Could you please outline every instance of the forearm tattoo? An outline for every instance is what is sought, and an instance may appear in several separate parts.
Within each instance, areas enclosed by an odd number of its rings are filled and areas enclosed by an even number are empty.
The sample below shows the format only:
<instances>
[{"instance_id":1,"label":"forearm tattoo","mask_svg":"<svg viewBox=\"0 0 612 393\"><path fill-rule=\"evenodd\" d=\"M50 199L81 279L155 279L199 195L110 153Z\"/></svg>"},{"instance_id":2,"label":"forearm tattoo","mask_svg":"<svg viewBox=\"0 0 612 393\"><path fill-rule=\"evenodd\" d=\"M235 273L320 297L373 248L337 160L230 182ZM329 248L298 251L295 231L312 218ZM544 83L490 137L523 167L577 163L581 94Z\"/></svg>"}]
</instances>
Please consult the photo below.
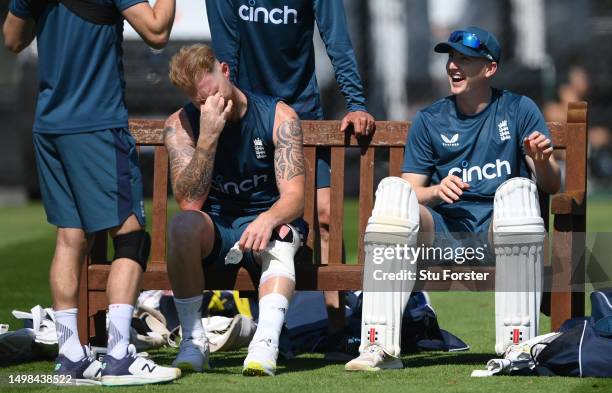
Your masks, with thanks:
<instances>
[{"instance_id":1,"label":"forearm tattoo","mask_svg":"<svg viewBox=\"0 0 612 393\"><path fill-rule=\"evenodd\" d=\"M303 133L299 119L292 119L284 122L279 126L277 140L274 157L275 157L275 172L277 180L283 179L288 181L297 176L304 175L305 170L304 166L303 145Z\"/></svg>"},{"instance_id":2,"label":"forearm tattoo","mask_svg":"<svg viewBox=\"0 0 612 393\"><path fill-rule=\"evenodd\" d=\"M215 149L208 149L200 147L195 147L175 140L173 144L166 143L168 150L171 175L175 197L179 200L184 200L188 202L194 202L200 200L208 194L212 180L212 175L214 167ZM165 132L166 141L174 137L176 130L172 127L166 127Z\"/></svg>"}]
</instances>

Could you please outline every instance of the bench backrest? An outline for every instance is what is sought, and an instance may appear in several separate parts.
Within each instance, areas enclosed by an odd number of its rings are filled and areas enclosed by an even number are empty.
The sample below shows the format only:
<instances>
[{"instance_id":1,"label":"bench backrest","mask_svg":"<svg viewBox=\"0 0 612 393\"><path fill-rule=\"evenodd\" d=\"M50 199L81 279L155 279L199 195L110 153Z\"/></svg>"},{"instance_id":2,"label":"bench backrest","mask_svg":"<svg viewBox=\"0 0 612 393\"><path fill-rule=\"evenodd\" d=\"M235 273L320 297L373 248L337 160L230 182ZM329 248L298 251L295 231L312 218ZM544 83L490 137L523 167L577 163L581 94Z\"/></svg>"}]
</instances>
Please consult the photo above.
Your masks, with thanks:
<instances>
[{"instance_id":1,"label":"bench backrest","mask_svg":"<svg viewBox=\"0 0 612 393\"><path fill-rule=\"evenodd\" d=\"M388 150L389 176L399 176L410 122L381 121L376 123L376 132L372 138L359 140L353 135L339 132L340 123L336 121L303 121L306 168L306 193L305 218L311 229L307 243L311 251L315 249L316 230L315 221L316 192L314 171L316 167L316 148L326 146L331 147L331 209L329 255L329 264L342 264L342 241L344 210L345 154L347 149L358 149L360 155L359 176L354 179L359 182L359 233L363 233L373 206L374 198L374 172L376 149ZM166 243L168 184L168 156L163 144L164 120L153 120L131 119L130 129L139 146L154 146L154 162L151 265L154 270L155 264L166 263ZM565 176L565 190L578 193L586 191L586 102L569 103L567 123L548 122L548 126L552 134L555 150L565 150L566 163ZM93 263L106 261L106 246L98 244L92 255ZM545 194L541 199L543 216L548 224L549 197ZM363 263L363 238L359 237L358 249L359 263Z\"/></svg>"}]
</instances>

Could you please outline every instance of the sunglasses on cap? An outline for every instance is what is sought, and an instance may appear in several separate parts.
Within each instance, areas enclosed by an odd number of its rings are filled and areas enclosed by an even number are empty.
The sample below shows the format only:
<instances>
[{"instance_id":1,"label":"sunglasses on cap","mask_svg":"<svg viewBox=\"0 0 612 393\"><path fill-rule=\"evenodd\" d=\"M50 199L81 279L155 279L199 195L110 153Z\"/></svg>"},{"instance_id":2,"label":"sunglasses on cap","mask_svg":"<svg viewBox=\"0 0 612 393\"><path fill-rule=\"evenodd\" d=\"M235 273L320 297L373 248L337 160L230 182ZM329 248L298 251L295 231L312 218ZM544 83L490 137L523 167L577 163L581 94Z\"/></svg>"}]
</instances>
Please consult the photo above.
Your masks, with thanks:
<instances>
[{"instance_id":1,"label":"sunglasses on cap","mask_svg":"<svg viewBox=\"0 0 612 393\"><path fill-rule=\"evenodd\" d=\"M484 43L483 44L476 34L468 32L462 31L455 31L449 37L448 41L452 43L456 43L461 42L465 46L474 49L478 50L483 49L486 53L487 58L492 61L494 60L493 57Z\"/></svg>"}]
</instances>

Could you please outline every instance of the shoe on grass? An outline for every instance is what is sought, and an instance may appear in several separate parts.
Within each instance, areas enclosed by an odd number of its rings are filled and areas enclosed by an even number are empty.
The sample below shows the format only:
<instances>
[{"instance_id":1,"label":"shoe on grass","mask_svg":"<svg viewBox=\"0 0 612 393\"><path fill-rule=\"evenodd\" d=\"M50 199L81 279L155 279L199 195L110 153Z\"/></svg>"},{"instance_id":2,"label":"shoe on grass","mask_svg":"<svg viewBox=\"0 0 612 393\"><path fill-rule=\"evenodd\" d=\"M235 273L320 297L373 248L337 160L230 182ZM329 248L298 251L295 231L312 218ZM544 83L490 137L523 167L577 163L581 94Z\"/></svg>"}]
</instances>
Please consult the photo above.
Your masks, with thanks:
<instances>
[{"instance_id":1,"label":"shoe on grass","mask_svg":"<svg viewBox=\"0 0 612 393\"><path fill-rule=\"evenodd\" d=\"M83 346L84 357L76 362L72 361L67 357L61 354L57 358L55 362L55 367L54 371L57 376L64 376L71 378L57 382L70 383L74 382L77 385L100 385L100 381L102 369L102 363L96 359L87 346Z\"/></svg>"},{"instance_id":2,"label":"shoe on grass","mask_svg":"<svg viewBox=\"0 0 612 393\"><path fill-rule=\"evenodd\" d=\"M242 373L245 376L274 376L276 371L276 363L278 355L278 349L267 340L260 340L249 345L248 354L244 361Z\"/></svg>"},{"instance_id":3,"label":"shoe on grass","mask_svg":"<svg viewBox=\"0 0 612 393\"><path fill-rule=\"evenodd\" d=\"M209 369L209 357L210 353L209 349L209 345L204 336L204 339L189 339L181 341L178 354L171 366L178 368L183 371L201 372L205 369Z\"/></svg>"},{"instance_id":4,"label":"shoe on grass","mask_svg":"<svg viewBox=\"0 0 612 393\"><path fill-rule=\"evenodd\" d=\"M403 364L401 359L388 355L380 345L370 345L356 358L347 363L345 366L345 371L378 371L382 369L403 369Z\"/></svg>"},{"instance_id":5,"label":"shoe on grass","mask_svg":"<svg viewBox=\"0 0 612 393\"><path fill-rule=\"evenodd\" d=\"M159 366L150 359L138 355L134 344L129 344L126 355L123 359L117 359L107 353L104 357L101 381L103 386L115 386L138 385L164 383L173 381L181 376L181 370L177 368Z\"/></svg>"}]
</instances>

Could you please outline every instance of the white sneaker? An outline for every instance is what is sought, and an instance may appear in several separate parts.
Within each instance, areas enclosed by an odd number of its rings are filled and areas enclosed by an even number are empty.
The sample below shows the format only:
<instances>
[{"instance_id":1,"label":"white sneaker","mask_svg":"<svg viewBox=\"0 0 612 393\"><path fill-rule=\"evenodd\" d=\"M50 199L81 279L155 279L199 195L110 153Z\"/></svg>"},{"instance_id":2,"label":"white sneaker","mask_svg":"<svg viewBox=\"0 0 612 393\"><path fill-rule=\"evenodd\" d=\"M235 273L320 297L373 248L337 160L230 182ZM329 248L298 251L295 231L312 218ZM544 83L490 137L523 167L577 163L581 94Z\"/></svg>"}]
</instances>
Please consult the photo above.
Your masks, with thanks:
<instances>
[{"instance_id":1,"label":"white sneaker","mask_svg":"<svg viewBox=\"0 0 612 393\"><path fill-rule=\"evenodd\" d=\"M179 353L173 362L172 365L184 371L190 371L201 372L205 369L209 369L209 358L210 352L208 343L205 337L198 339L190 339L181 341Z\"/></svg>"},{"instance_id":2,"label":"white sneaker","mask_svg":"<svg viewBox=\"0 0 612 393\"><path fill-rule=\"evenodd\" d=\"M370 345L356 358L352 360L345 365L345 370L350 371L378 371L382 369L403 369L403 364L401 359L388 355L380 345Z\"/></svg>"},{"instance_id":3,"label":"white sneaker","mask_svg":"<svg viewBox=\"0 0 612 393\"><path fill-rule=\"evenodd\" d=\"M278 354L278 348L274 346L266 340L262 340L249 344L248 354L244 361L242 374L245 376L274 376L276 371L276 362Z\"/></svg>"},{"instance_id":4,"label":"white sneaker","mask_svg":"<svg viewBox=\"0 0 612 393\"><path fill-rule=\"evenodd\" d=\"M181 370L177 368L159 366L149 359L138 355L134 345L130 344L128 347L126 356L121 359L117 359L107 353L104 357L101 381L103 386L141 385L146 384L163 383L173 381L181 376Z\"/></svg>"}]
</instances>

